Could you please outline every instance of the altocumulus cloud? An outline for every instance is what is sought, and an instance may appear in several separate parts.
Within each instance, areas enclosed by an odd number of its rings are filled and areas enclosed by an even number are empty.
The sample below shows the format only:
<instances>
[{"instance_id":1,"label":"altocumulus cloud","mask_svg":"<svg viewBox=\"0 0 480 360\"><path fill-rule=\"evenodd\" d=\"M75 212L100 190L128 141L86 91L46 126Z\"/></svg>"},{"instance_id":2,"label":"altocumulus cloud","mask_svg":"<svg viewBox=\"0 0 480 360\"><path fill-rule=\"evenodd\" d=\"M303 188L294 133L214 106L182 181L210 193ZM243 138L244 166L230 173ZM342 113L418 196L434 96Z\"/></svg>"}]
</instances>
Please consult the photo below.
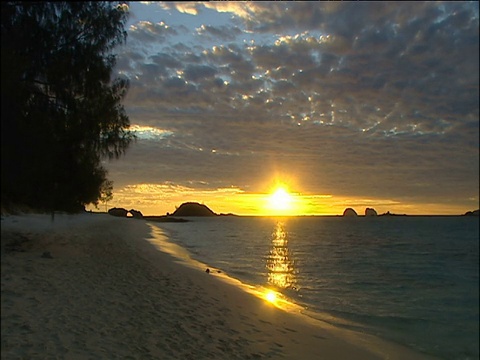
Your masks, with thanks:
<instances>
[{"instance_id":1,"label":"altocumulus cloud","mask_svg":"<svg viewBox=\"0 0 480 360\"><path fill-rule=\"evenodd\" d=\"M125 105L133 123L163 131L162 136L139 141L122 162L108 164L112 175L117 178L129 161L143 164L117 182L122 185L147 180L153 182L173 181L181 185L191 181L202 181L213 188L233 186L254 191L268 174L277 171L295 172L302 180L302 187L308 192L392 198L410 202L415 197L425 202L443 201L454 202L457 197L478 199L479 26L477 2L228 2L183 3L169 2L144 5L134 3L131 7L134 21L129 27L129 40L119 55L117 71L130 79L131 86ZM157 21L140 19L140 6L146 6L160 13ZM191 27L187 19L198 19ZM186 22L178 22L182 15Z\"/></svg>"}]
</instances>

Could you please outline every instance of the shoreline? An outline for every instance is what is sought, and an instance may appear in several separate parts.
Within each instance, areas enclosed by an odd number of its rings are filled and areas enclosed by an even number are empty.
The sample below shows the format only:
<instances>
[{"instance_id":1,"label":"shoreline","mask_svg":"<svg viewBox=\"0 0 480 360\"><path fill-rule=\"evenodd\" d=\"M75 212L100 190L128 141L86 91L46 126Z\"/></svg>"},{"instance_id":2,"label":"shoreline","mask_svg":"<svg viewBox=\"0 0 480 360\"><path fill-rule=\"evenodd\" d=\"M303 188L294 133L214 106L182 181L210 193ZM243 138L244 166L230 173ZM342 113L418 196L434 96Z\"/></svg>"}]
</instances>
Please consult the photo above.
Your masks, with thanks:
<instances>
[{"instance_id":1,"label":"shoreline","mask_svg":"<svg viewBox=\"0 0 480 360\"><path fill-rule=\"evenodd\" d=\"M155 233L146 221L86 213L79 215L56 215L52 223L50 215L22 215L2 216L2 241L1 358L42 358L54 356L73 357L192 359L337 359L345 358L366 359L429 359L433 358L371 336L337 328L292 311L286 311L248 292L225 275L214 271L207 274L202 266L187 266L173 256L165 247L166 242L161 233Z\"/></svg>"}]
</instances>

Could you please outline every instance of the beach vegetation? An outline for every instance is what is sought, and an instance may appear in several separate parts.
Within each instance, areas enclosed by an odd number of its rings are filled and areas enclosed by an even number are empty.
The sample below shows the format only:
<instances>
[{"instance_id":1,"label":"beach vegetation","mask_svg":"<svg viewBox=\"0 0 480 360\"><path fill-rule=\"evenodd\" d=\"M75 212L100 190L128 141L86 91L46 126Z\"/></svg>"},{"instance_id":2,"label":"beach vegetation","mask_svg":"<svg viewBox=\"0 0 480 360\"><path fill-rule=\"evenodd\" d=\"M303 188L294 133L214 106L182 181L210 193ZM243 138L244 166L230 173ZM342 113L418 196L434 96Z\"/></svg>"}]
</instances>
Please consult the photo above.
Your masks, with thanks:
<instances>
[{"instance_id":1,"label":"beach vegetation","mask_svg":"<svg viewBox=\"0 0 480 360\"><path fill-rule=\"evenodd\" d=\"M102 192L108 185L107 172L101 163L106 159L119 158L126 150L135 137L129 129L129 119L122 104L129 85L127 79L111 78L116 61L115 48L126 41L125 23L128 17L128 6L109 2L1 2L1 99L2 105L1 128L1 187L2 203L24 204L38 209L72 211L82 210L86 204L98 202L102 197Z\"/></svg>"},{"instance_id":2,"label":"beach vegetation","mask_svg":"<svg viewBox=\"0 0 480 360\"><path fill-rule=\"evenodd\" d=\"M102 184L101 191L99 201L105 205L105 210L107 213L108 202L112 200L113 198L113 181L109 180L107 180ZM98 209L98 202L94 202L95 205Z\"/></svg>"}]
</instances>

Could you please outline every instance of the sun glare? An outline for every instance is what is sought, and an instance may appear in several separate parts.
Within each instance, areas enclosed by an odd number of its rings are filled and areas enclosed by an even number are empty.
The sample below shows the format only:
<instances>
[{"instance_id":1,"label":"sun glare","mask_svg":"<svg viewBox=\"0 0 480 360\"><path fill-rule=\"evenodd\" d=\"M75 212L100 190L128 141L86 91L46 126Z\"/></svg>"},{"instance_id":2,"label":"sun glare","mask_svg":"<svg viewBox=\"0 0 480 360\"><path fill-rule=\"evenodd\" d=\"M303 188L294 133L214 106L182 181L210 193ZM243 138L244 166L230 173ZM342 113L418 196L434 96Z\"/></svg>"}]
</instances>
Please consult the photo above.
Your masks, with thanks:
<instances>
[{"instance_id":1,"label":"sun glare","mask_svg":"<svg viewBox=\"0 0 480 360\"><path fill-rule=\"evenodd\" d=\"M268 291L265 295L265 299L269 302L274 303L276 301L277 297L276 293L275 292L270 290L271 291Z\"/></svg>"},{"instance_id":2,"label":"sun glare","mask_svg":"<svg viewBox=\"0 0 480 360\"><path fill-rule=\"evenodd\" d=\"M292 200L292 196L288 193L286 189L282 187L279 187L269 198L269 208L273 210L278 210L283 211L292 209L291 208Z\"/></svg>"}]
</instances>

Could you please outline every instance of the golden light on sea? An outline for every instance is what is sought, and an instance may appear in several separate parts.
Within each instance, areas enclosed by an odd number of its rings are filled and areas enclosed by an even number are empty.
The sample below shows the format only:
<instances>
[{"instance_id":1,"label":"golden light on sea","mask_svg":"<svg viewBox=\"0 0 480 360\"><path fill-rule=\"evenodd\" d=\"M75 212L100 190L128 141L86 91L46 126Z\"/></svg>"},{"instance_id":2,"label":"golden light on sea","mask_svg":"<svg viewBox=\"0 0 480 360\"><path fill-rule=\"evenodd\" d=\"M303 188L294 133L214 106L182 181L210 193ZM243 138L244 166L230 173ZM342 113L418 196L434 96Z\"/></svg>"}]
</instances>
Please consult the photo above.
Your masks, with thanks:
<instances>
[{"instance_id":1,"label":"golden light on sea","mask_svg":"<svg viewBox=\"0 0 480 360\"><path fill-rule=\"evenodd\" d=\"M288 238L284 223L279 220L276 225L271 237L271 249L266 260L266 265L268 272L268 283L278 288L282 289L295 288L296 281L295 276L294 262L291 257L288 245Z\"/></svg>"},{"instance_id":2,"label":"golden light on sea","mask_svg":"<svg viewBox=\"0 0 480 360\"><path fill-rule=\"evenodd\" d=\"M272 303L276 303L275 302L277 298L276 292L270 290L265 294L265 298L268 302Z\"/></svg>"}]
</instances>

